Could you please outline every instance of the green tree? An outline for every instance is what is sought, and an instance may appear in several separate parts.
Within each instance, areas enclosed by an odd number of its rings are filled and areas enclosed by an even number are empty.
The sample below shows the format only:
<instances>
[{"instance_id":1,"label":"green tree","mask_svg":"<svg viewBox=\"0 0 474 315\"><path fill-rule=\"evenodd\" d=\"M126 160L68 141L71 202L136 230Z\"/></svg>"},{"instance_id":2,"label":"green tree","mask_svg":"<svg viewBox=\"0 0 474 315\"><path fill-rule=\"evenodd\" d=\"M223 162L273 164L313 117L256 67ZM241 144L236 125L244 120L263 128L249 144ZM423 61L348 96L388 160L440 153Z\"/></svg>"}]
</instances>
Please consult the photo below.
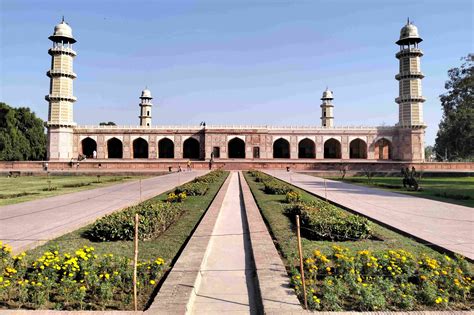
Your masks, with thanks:
<instances>
[{"instance_id":1,"label":"green tree","mask_svg":"<svg viewBox=\"0 0 474 315\"><path fill-rule=\"evenodd\" d=\"M100 121L99 126L116 126L116 124L114 122L110 121L108 122L101 122Z\"/></svg>"},{"instance_id":2,"label":"green tree","mask_svg":"<svg viewBox=\"0 0 474 315\"><path fill-rule=\"evenodd\" d=\"M435 143L435 151L439 160L446 156L448 160L452 161L461 160L470 160L474 159L474 54L470 54L466 57L461 59L465 62L458 68L453 68L448 71L449 80L445 83L445 87L448 91L440 96L443 112L443 116L439 125L439 129Z\"/></svg>"},{"instance_id":3,"label":"green tree","mask_svg":"<svg viewBox=\"0 0 474 315\"><path fill-rule=\"evenodd\" d=\"M41 160L45 158L46 154L46 138L43 121L27 108L22 107L18 108L11 107L4 103L0 102L0 160L12 161L17 160Z\"/></svg>"}]
</instances>

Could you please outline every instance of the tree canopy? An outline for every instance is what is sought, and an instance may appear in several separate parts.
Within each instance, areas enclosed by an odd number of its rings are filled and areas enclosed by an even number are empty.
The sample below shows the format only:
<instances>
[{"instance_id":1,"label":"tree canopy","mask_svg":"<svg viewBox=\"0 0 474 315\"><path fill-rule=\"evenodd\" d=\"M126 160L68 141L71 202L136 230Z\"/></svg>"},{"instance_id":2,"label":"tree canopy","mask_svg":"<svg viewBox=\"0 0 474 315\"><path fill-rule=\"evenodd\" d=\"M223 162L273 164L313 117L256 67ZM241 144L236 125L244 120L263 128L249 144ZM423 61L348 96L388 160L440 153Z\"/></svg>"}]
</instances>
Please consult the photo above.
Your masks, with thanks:
<instances>
[{"instance_id":1,"label":"tree canopy","mask_svg":"<svg viewBox=\"0 0 474 315\"><path fill-rule=\"evenodd\" d=\"M439 125L439 129L435 143L435 151L439 160L446 158L450 161L470 160L474 160L474 54L470 54L466 57L461 59L465 61L460 67L451 69L448 72L449 80L444 84L447 91L445 94L440 95L441 104L443 109L443 116Z\"/></svg>"},{"instance_id":2,"label":"tree canopy","mask_svg":"<svg viewBox=\"0 0 474 315\"><path fill-rule=\"evenodd\" d=\"M46 156L46 135L43 121L27 108L23 107L18 108L14 108L4 103L0 102L0 160L6 161L23 160L43 160Z\"/></svg>"},{"instance_id":3,"label":"tree canopy","mask_svg":"<svg viewBox=\"0 0 474 315\"><path fill-rule=\"evenodd\" d=\"M101 122L100 121L99 126L116 126L116 124L114 122L110 121L108 122Z\"/></svg>"}]
</instances>

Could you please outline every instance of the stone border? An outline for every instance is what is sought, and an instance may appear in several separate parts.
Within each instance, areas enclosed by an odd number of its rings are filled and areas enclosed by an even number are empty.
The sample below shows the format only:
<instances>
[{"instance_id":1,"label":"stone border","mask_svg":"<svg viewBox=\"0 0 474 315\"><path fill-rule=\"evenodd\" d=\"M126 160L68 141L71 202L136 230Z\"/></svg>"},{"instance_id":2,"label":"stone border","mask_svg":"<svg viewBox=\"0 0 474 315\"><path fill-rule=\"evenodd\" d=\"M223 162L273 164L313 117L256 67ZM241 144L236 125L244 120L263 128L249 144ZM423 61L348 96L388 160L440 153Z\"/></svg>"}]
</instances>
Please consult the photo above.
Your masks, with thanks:
<instances>
[{"instance_id":1,"label":"stone border","mask_svg":"<svg viewBox=\"0 0 474 315\"><path fill-rule=\"evenodd\" d=\"M258 284L265 314L290 314L304 312L294 291L289 285L290 281L288 274L275 246L248 185L242 173L243 172L239 172L239 177L242 194L246 211L250 236L257 273Z\"/></svg>"},{"instance_id":2,"label":"stone border","mask_svg":"<svg viewBox=\"0 0 474 315\"><path fill-rule=\"evenodd\" d=\"M153 314L186 314L191 308L196 292L199 287L201 278L200 270L206 259L208 252L209 244L214 227L230 182L231 175L230 173L207 211L198 226L188 243L176 262L151 305L144 313Z\"/></svg>"}]
</instances>

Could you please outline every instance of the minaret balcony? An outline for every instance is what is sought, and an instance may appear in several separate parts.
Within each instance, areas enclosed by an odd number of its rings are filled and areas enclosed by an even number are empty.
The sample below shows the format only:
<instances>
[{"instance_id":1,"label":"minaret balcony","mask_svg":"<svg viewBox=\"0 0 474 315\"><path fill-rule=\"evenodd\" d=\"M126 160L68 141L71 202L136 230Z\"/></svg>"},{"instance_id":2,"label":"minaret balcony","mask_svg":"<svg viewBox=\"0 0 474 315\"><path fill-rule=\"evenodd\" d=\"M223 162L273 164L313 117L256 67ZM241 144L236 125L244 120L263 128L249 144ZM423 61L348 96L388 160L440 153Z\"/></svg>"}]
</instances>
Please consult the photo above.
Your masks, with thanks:
<instances>
[{"instance_id":1,"label":"minaret balcony","mask_svg":"<svg viewBox=\"0 0 474 315\"><path fill-rule=\"evenodd\" d=\"M69 96L57 94L48 94L50 95L46 95L45 98L48 101L64 101L75 102L77 101L77 97L73 96Z\"/></svg>"},{"instance_id":2,"label":"minaret balcony","mask_svg":"<svg viewBox=\"0 0 474 315\"><path fill-rule=\"evenodd\" d=\"M70 121L48 121L44 124L48 127L74 127L78 125L74 122Z\"/></svg>"},{"instance_id":3,"label":"minaret balcony","mask_svg":"<svg viewBox=\"0 0 474 315\"><path fill-rule=\"evenodd\" d=\"M48 53L52 56L54 55L67 54L75 57L77 54L73 49L65 47L51 47L53 48L49 48Z\"/></svg>"},{"instance_id":4,"label":"minaret balcony","mask_svg":"<svg viewBox=\"0 0 474 315\"><path fill-rule=\"evenodd\" d=\"M402 72L396 75L395 78L396 80L407 79L412 79L410 78L418 79L422 79L424 78L424 74L421 72L414 71L411 71L407 72Z\"/></svg>"},{"instance_id":5,"label":"minaret balcony","mask_svg":"<svg viewBox=\"0 0 474 315\"><path fill-rule=\"evenodd\" d=\"M396 53L396 58L399 58L405 56L423 56L423 52L421 49L417 48L405 48L407 49L400 50L400 51Z\"/></svg>"},{"instance_id":6,"label":"minaret balcony","mask_svg":"<svg viewBox=\"0 0 474 315\"><path fill-rule=\"evenodd\" d=\"M53 69L46 72L47 76L51 78L54 77L59 77L63 76L64 77L68 77L73 79L77 78L77 75L73 72L66 71L62 70L55 70Z\"/></svg>"},{"instance_id":7,"label":"minaret balcony","mask_svg":"<svg viewBox=\"0 0 474 315\"><path fill-rule=\"evenodd\" d=\"M399 104L402 103L408 103L425 102L426 100L426 98L422 96L410 95L402 95L402 96L395 98L395 102Z\"/></svg>"}]
</instances>

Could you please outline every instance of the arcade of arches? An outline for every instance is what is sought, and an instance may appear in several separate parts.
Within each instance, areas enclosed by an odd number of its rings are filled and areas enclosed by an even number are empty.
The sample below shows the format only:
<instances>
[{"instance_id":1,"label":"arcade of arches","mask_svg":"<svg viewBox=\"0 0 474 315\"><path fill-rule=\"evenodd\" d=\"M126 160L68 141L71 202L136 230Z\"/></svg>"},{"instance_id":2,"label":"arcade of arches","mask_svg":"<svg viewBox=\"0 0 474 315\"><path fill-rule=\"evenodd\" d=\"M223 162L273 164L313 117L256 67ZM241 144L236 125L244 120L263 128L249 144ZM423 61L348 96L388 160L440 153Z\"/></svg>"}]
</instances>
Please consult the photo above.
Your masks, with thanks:
<instances>
[{"instance_id":1,"label":"arcade of arches","mask_svg":"<svg viewBox=\"0 0 474 315\"><path fill-rule=\"evenodd\" d=\"M367 159L367 147L366 143L363 140L359 139L354 139L354 140L350 142L350 146L349 147L350 153L349 155L350 159Z\"/></svg>"},{"instance_id":2,"label":"arcade of arches","mask_svg":"<svg viewBox=\"0 0 474 315\"><path fill-rule=\"evenodd\" d=\"M158 158L174 158L174 145L173 141L167 138L162 138L158 143Z\"/></svg>"},{"instance_id":3,"label":"arcade of arches","mask_svg":"<svg viewBox=\"0 0 474 315\"><path fill-rule=\"evenodd\" d=\"M333 138L331 138L324 143L324 158L335 159L340 159L341 157L341 145L339 141Z\"/></svg>"},{"instance_id":4,"label":"arcade of arches","mask_svg":"<svg viewBox=\"0 0 474 315\"><path fill-rule=\"evenodd\" d=\"M123 146L122 141L121 141L115 137L110 139L107 142L107 148L108 158L123 158Z\"/></svg>"},{"instance_id":5,"label":"arcade of arches","mask_svg":"<svg viewBox=\"0 0 474 315\"><path fill-rule=\"evenodd\" d=\"M290 157L290 146L289 142L286 139L280 138L274 142L273 147L273 158L282 158L289 159Z\"/></svg>"},{"instance_id":6,"label":"arcade of arches","mask_svg":"<svg viewBox=\"0 0 474 315\"><path fill-rule=\"evenodd\" d=\"M89 137L87 137L81 141L82 147L82 154L86 156L87 158L91 158L93 157L93 153L94 151L97 152L97 145L96 141Z\"/></svg>"},{"instance_id":7,"label":"arcade of arches","mask_svg":"<svg viewBox=\"0 0 474 315\"><path fill-rule=\"evenodd\" d=\"M232 138L228 143L228 157L231 158L241 159L245 158L245 143L242 139L238 138Z\"/></svg>"},{"instance_id":8,"label":"arcade of arches","mask_svg":"<svg viewBox=\"0 0 474 315\"><path fill-rule=\"evenodd\" d=\"M372 152L369 158L377 160L392 160L392 142L383 136L370 145ZM368 144L359 138L350 141L346 150L346 158L355 159L368 159ZM232 159L245 159L246 155L247 143L239 137L234 137L227 142L227 158ZM183 158L198 160L202 158L202 150L200 141L193 137L185 139L182 145ZM297 143L297 150L294 150L298 159L316 159L316 142L309 138L304 138ZM156 158L163 159L174 159L176 155L174 140L164 137L157 142ZM324 159L342 159L342 146L340 140L333 138L324 141L323 148ZM107 140L105 149L106 153L105 158L114 159L122 159L124 155L124 145L120 139L114 137ZM293 157L292 152L290 155L290 142L284 138L279 138L272 144L272 156L276 159L289 159ZM150 158L149 143L144 139L140 137L132 141L131 157L135 159L145 159ZM92 158L95 150L97 154L98 147L97 143L92 137L86 137L80 141L81 154L88 158ZM255 149L262 149L257 146L252 146L253 158L260 158L259 154L255 155ZM219 158L216 154L214 157Z\"/></svg>"},{"instance_id":9,"label":"arcade of arches","mask_svg":"<svg viewBox=\"0 0 474 315\"><path fill-rule=\"evenodd\" d=\"M142 138L138 138L133 141L133 158L148 158L148 142Z\"/></svg>"},{"instance_id":10,"label":"arcade of arches","mask_svg":"<svg viewBox=\"0 0 474 315\"><path fill-rule=\"evenodd\" d=\"M302 140L301 140L298 145L298 158L307 158L307 159L316 157L315 145L314 141L311 140L307 138L306 138Z\"/></svg>"},{"instance_id":11,"label":"arcade of arches","mask_svg":"<svg viewBox=\"0 0 474 315\"><path fill-rule=\"evenodd\" d=\"M200 145L198 140L194 138L189 138L184 141L183 146L183 158L192 159L199 159L200 157Z\"/></svg>"}]
</instances>

